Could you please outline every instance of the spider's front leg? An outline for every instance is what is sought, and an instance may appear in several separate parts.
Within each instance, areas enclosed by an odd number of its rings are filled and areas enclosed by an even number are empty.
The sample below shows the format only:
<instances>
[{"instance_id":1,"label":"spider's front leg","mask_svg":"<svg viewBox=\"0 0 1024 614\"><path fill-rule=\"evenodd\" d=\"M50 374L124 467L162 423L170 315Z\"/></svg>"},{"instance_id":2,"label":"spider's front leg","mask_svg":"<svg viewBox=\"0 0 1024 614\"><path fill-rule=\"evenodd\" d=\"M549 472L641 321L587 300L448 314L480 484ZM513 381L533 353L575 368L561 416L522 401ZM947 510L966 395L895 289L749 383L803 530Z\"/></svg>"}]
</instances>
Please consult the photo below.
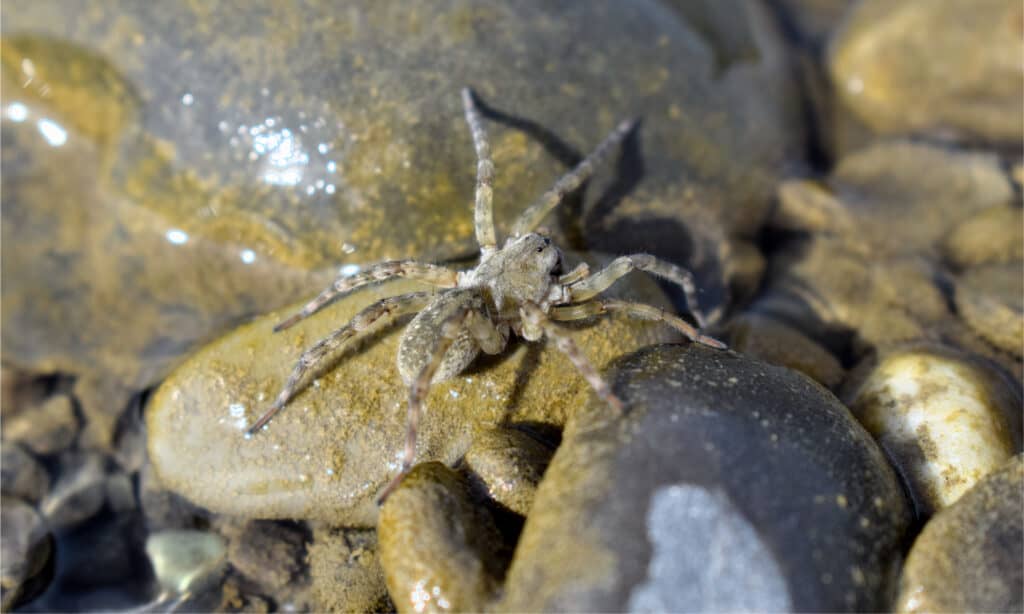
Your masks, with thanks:
<instances>
[{"instance_id":1,"label":"spider's front leg","mask_svg":"<svg viewBox=\"0 0 1024 614\"><path fill-rule=\"evenodd\" d=\"M567 357L595 391L598 396L617 411L622 412L623 408L622 402L611 390L609 386L567 333L556 326L539 306L525 303L521 309L521 317L525 326L533 331L543 331L544 335L555 343L556 347Z\"/></svg>"},{"instance_id":2,"label":"spider's front leg","mask_svg":"<svg viewBox=\"0 0 1024 614\"><path fill-rule=\"evenodd\" d=\"M349 323L336 330L307 350L301 355L285 385L269 410L260 417L254 425L247 430L248 435L254 434L274 417L291 399L304 375L315 366L328 354L346 343L370 331L372 326L378 322L386 323L391 322L402 315L421 310L427 305L433 296L431 292L418 292L382 299L359 312Z\"/></svg>"},{"instance_id":3,"label":"spider's front leg","mask_svg":"<svg viewBox=\"0 0 1024 614\"><path fill-rule=\"evenodd\" d=\"M684 293L688 309L701 329L705 328L708 322L698 304L696 287L692 274L687 270L674 264L659 259L649 254L634 254L616 258L612 263L592 276L575 284L569 289L570 301L574 303L586 301L607 289L623 276L635 270L641 270L669 281L681 287Z\"/></svg>"},{"instance_id":4,"label":"spider's front leg","mask_svg":"<svg viewBox=\"0 0 1024 614\"><path fill-rule=\"evenodd\" d=\"M550 312L551 319L557 321L569 321L578 320L615 311L623 312L634 318L664 323L674 328L694 342L718 349L728 349L724 343L712 337L703 334L682 319L663 310L647 304L609 299L600 299L572 305L565 305L552 308Z\"/></svg>"},{"instance_id":5,"label":"spider's front leg","mask_svg":"<svg viewBox=\"0 0 1024 614\"><path fill-rule=\"evenodd\" d=\"M307 304L298 312L275 326L273 332L279 332L314 314L339 295L360 288L369 284L399 277L426 282L441 288L454 288L457 284L457 272L442 266L407 260L403 261L386 261L372 265L366 271L350 276L340 277Z\"/></svg>"}]
</instances>

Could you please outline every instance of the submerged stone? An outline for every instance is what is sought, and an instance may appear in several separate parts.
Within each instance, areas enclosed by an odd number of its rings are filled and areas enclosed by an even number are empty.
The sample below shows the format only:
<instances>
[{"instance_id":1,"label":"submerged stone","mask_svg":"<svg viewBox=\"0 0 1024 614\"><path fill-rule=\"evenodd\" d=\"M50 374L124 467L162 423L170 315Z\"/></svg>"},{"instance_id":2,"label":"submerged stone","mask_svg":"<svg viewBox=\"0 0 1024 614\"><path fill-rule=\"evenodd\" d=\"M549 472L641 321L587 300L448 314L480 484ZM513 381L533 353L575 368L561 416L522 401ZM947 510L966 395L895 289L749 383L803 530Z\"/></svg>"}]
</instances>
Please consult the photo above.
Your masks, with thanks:
<instances>
[{"instance_id":1,"label":"submerged stone","mask_svg":"<svg viewBox=\"0 0 1024 614\"><path fill-rule=\"evenodd\" d=\"M932 518L914 543L903 570L895 610L902 613L940 612L1019 612L1024 610L1024 502L1024 463L1020 454L967 491L958 501Z\"/></svg>"},{"instance_id":2,"label":"submerged stone","mask_svg":"<svg viewBox=\"0 0 1024 614\"><path fill-rule=\"evenodd\" d=\"M1024 124L1019 97L1024 81L1019 65L1021 8L1015 0L977 0L967 3L951 0L864 0L851 9L832 40L828 63L833 82L844 103L879 133L931 133L973 141L1018 143Z\"/></svg>"}]
</instances>

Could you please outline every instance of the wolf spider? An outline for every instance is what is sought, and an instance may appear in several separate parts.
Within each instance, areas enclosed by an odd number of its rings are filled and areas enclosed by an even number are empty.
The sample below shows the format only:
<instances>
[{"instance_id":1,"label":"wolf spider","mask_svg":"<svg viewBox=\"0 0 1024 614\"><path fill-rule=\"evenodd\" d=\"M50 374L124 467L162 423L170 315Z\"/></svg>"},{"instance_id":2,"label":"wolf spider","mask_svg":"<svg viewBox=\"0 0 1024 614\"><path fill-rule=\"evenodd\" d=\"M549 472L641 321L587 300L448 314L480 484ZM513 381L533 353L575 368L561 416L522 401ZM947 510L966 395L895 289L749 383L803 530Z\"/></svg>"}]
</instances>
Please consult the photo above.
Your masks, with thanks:
<instances>
[{"instance_id":1,"label":"wolf spider","mask_svg":"<svg viewBox=\"0 0 1024 614\"><path fill-rule=\"evenodd\" d=\"M316 313L336 297L375 282L400 277L426 282L442 289L439 293L416 292L383 299L365 308L348 323L304 351L271 408L246 432L250 435L262 428L289 402L303 376L333 350L371 331L374 324L392 322L402 315L418 312L402 333L397 359L398 372L409 387L406 441L401 469L377 498L381 504L411 468L414 459L418 424L429 386L461 373L479 353L496 354L504 350L512 333L532 342L547 336L564 353L602 400L621 412L622 404L569 336L552 322L578 320L611 312L621 312L640 319L666 323L693 341L722 350L724 343L704 335L682 319L650 305L596 297L629 271L642 270L681 286L688 308L701 329L707 323L696 302L696 289L691 272L647 254L623 255L592 276L586 263L563 274L561 252L546 235L534 231L545 215L590 177L599 161L635 127L633 120L620 123L597 148L536 201L519 217L503 247L498 248L492 213L492 188L494 169L489 146L471 91L463 88L461 97L478 159L475 195L475 235L480 248L480 262L474 269L457 271L438 265L407 260L381 262L356 275L339 278L296 313L273 328L277 333Z\"/></svg>"}]
</instances>

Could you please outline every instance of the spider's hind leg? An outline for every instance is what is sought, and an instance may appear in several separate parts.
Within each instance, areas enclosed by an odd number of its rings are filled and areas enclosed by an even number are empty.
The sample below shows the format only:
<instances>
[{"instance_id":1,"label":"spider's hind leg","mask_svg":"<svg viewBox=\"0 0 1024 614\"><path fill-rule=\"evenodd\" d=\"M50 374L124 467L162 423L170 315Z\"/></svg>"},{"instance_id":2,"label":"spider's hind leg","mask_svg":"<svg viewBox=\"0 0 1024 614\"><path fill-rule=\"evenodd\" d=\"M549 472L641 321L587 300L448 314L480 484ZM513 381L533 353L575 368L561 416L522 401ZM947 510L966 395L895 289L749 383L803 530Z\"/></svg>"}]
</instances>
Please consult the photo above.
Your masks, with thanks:
<instances>
[{"instance_id":1,"label":"spider's hind leg","mask_svg":"<svg viewBox=\"0 0 1024 614\"><path fill-rule=\"evenodd\" d=\"M465 322L472 309L467 306L453 313L445 321L440 328L440 334L433 347L428 361L423 365L415 378L410 384L407 413L407 427L405 444L400 472L389 482L377 499L378 505L382 505L387 498L411 469L415 456L419 422L422 412L423 401L426 396L434 376L452 345L466 329Z\"/></svg>"},{"instance_id":2,"label":"spider's hind leg","mask_svg":"<svg viewBox=\"0 0 1024 614\"><path fill-rule=\"evenodd\" d=\"M595 149L571 171L559 179L551 189L544 194L524 211L513 226L512 236L521 236L534 230L546 215L563 200L566 195L572 192L589 179L598 164L614 146L621 142L633 129L637 122L633 120L625 120L620 123Z\"/></svg>"},{"instance_id":3,"label":"spider's hind leg","mask_svg":"<svg viewBox=\"0 0 1024 614\"><path fill-rule=\"evenodd\" d=\"M497 247L496 233L493 218L493 193L494 165L491 159L488 139L471 91L467 88L461 91L466 121L469 125L477 157L477 179L475 191L475 202L474 217L476 238L482 252L494 251Z\"/></svg>"},{"instance_id":4,"label":"spider's hind leg","mask_svg":"<svg viewBox=\"0 0 1024 614\"><path fill-rule=\"evenodd\" d=\"M346 324L312 346L301 355L286 383L270 408L247 430L247 434L252 435L270 421L293 397L299 384L306 373L322 361L328 354L350 341L371 331L371 327L377 322L390 323L402 315L417 311L426 306L433 296L431 292L420 292L385 298L362 310Z\"/></svg>"}]
</instances>

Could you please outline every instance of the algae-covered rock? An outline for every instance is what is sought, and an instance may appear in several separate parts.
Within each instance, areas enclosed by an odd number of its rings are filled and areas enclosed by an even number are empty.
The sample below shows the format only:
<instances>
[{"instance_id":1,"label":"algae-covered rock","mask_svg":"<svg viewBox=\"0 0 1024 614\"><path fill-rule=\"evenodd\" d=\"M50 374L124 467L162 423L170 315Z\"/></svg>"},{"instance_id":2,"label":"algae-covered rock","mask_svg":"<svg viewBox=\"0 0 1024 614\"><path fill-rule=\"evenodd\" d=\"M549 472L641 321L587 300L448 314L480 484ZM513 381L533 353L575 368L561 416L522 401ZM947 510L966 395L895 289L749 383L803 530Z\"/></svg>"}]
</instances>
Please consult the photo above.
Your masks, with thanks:
<instances>
[{"instance_id":1,"label":"algae-covered rock","mask_svg":"<svg viewBox=\"0 0 1024 614\"><path fill-rule=\"evenodd\" d=\"M595 177L591 207L568 207L547 222L556 227L587 226L586 244L597 244L594 232L625 238L622 225L644 210L648 226L629 225L633 249L653 224L672 253L660 253L691 266L714 287L723 234L756 232L769 207L771 186L800 143L786 60L769 18L742 2L723 12L718 1L671 8L659 2L519 5L451 0L438 3L362 0L339 10L335 2L218 4L106 2L73 4L13 0L3 4L4 257L3 338L5 361L34 370L100 374L134 390L157 382L187 352L246 317L282 306L326 281L306 273L400 256L434 260L467 255L473 248L472 198L475 158L457 91L472 86L481 100L496 166L496 218L500 230L625 117L644 119L617 168L612 158Z\"/></svg>"},{"instance_id":2,"label":"algae-covered rock","mask_svg":"<svg viewBox=\"0 0 1024 614\"><path fill-rule=\"evenodd\" d=\"M965 493L960 500L934 517L925 527L911 549L903 570L895 611L903 613L968 611L975 612L1019 612L1024 610L1024 514L1024 460L1018 455Z\"/></svg>"},{"instance_id":3,"label":"algae-covered rock","mask_svg":"<svg viewBox=\"0 0 1024 614\"><path fill-rule=\"evenodd\" d=\"M382 297L426 289L420 283L402 280L353 293L292 328L274 335L271 329L291 310L273 313L240 328L195 354L166 380L149 404L147 418L150 458L163 485L216 512L254 517L322 519L351 526L371 526L376 516L375 496L398 468L405 438L407 389L397 372L396 357L402 324L371 338L361 349L341 351L307 379L306 386L265 429L247 439L244 431L270 406L302 351L348 321L359 310ZM591 388L552 344L513 342L502 355L479 358L465 373L432 387L420 425L417 460L440 460L450 464L466 452L478 431L508 422L532 421L560 426L586 400ZM613 317L575 326L574 340L598 369L615 357L653 342L679 339L667 327ZM654 283L638 275L615 286L619 294L665 306Z\"/></svg>"},{"instance_id":4,"label":"algae-covered rock","mask_svg":"<svg viewBox=\"0 0 1024 614\"><path fill-rule=\"evenodd\" d=\"M969 140L1018 143L1024 126L1020 93L1024 84L1024 74L1020 71L1021 5L1013 0L862 0L848 14L831 43L829 67L835 86L845 103L878 132L886 133L938 133Z\"/></svg>"},{"instance_id":5,"label":"algae-covered rock","mask_svg":"<svg viewBox=\"0 0 1024 614\"><path fill-rule=\"evenodd\" d=\"M896 477L873 440L831 393L802 375L741 356L694 345L650 347L619 362L613 371L614 390L626 402L625 416L613 416L594 404L571 422L541 484L518 545L499 611L680 611L789 610L842 611L883 609L911 515Z\"/></svg>"}]
</instances>

